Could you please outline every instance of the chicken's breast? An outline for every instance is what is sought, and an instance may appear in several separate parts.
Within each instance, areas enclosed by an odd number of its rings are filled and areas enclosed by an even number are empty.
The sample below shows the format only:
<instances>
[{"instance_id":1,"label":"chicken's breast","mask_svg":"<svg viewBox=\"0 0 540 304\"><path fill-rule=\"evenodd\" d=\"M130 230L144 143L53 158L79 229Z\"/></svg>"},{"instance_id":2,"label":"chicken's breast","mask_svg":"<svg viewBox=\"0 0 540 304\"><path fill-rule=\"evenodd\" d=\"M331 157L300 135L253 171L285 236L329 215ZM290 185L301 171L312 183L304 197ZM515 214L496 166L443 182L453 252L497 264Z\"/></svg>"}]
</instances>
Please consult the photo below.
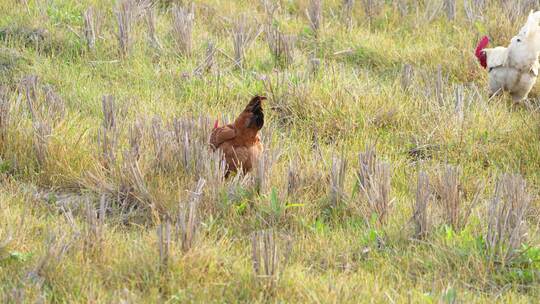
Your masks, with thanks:
<instances>
[{"instance_id":1,"label":"chicken's breast","mask_svg":"<svg viewBox=\"0 0 540 304\"><path fill-rule=\"evenodd\" d=\"M250 146L235 146L232 141L227 141L221 144L220 149L223 153L226 162L228 167L228 172L236 171L241 168L244 173L251 171L256 165L262 153L263 149L262 144L259 139L256 143Z\"/></svg>"},{"instance_id":2,"label":"chicken's breast","mask_svg":"<svg viewBox=\"0 0 540 304\"><path fill-rule=\"evenodd\" d=\"M514 101L520 101L527 98L528 95L536 82L537 77L532 73L525 73L527 74L522 74L518 81L514 86L510 92L512 97Z\"/></svg>"},{"instance_id":3,"label":"chicken's breast","mask_svg":"<svg viewBox=\"0 0 540 304\"><path fill-rule=\"evenodd\" d=\"M527 73L522 73L515 69L514 68L501 66L502 67L493 68L489 73L488 78L490 96L507 90L511 95L514 101L519 101L526 98L536 82L537 77L534 71Z\"/></svg>"}]
</instances>

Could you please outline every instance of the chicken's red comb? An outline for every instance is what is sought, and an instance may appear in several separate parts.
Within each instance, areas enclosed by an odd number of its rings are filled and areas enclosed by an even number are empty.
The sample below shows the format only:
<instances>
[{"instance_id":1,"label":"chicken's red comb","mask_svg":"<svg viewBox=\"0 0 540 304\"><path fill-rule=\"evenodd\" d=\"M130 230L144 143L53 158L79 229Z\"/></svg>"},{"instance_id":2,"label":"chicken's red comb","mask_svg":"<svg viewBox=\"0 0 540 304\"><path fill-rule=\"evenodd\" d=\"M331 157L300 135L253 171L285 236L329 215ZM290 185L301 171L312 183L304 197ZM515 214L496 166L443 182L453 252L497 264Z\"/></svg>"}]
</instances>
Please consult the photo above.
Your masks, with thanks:
<instances>
[{"instance_id":1,"label":"chicken's red comb","mask_svg":"<svg viewBox=\"0 0 540 304\"><path fill-rule=\"evenodd\" d=\"M218 127L218 119L216 119L214 125L213 129L217 129Z\"/></svg>"},{"instance_id":2,"label":"chicken's red comb","mask_svg":"<svg viewBox=\"0 0 540 304\"><path fill-rule=\"evenodd\" d=\"M489 43L489 39L487 36L483 36L481 40L479 42L476 48L475 55L478 59L482 67L487 68L487 57L485 53L483 51L487 46Z\"/></svg>"}]
</instances>

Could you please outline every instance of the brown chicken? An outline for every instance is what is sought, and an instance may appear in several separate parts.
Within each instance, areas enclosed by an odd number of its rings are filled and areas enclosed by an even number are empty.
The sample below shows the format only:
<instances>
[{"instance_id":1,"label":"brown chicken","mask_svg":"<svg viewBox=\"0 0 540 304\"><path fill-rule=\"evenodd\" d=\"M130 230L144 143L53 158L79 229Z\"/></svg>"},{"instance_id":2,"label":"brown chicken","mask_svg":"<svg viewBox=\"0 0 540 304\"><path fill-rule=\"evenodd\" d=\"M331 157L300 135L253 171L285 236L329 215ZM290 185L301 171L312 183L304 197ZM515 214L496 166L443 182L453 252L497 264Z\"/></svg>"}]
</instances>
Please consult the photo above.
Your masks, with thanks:
<instances>
[{"instance_id":1,"label":"brown chicken","mask_svg":"<svg viewBox=\"0 0 540 304\"><path fill-rule=\"evenodd\" d=\"M218 149L222 151L227 165L227 169L226 176L241 169L245 173L249 172L256 165L257 161L263 150L263 146L258 133L264 125L264 115L262 107L262 102L267 97L259 96L254 96L244 110L233 123L220 127L216 123L210 137L210 146L214 151Z\"/></svg>"}]
</instances>

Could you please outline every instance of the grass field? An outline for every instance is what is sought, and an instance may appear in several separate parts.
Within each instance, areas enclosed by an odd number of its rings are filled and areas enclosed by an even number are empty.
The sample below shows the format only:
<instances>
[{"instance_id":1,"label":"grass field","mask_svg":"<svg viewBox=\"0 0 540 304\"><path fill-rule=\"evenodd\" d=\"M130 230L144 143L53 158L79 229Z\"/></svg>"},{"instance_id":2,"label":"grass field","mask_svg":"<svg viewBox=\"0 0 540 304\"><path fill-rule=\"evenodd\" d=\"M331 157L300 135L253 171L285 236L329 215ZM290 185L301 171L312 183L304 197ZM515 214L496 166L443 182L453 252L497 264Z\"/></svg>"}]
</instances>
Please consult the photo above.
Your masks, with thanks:
<instances>
[{"instance_id":1,"label":"grass field","mask_svg":"<svg viewBox=\"0 0 540 304\"><path fill-rule=\"evenodd\" d=\"M537 87L526 102L515 105L507 95L488 98L485 88L487 75L474 58L473 50L481 36L489 34L493 45L507 45L537 1L437 1L196 0L192 9L186 1L158 1L152 6L143 1L0 0L0 265L0 303L275 303L491 303L498 302L535 303L540 296L540 200L540 119ZM266 153L254 173L223 178L219 156L209 153L207 138L215 120L231 121L255 94L268 96L262 135Z\"/></svg>"}]
</instances>

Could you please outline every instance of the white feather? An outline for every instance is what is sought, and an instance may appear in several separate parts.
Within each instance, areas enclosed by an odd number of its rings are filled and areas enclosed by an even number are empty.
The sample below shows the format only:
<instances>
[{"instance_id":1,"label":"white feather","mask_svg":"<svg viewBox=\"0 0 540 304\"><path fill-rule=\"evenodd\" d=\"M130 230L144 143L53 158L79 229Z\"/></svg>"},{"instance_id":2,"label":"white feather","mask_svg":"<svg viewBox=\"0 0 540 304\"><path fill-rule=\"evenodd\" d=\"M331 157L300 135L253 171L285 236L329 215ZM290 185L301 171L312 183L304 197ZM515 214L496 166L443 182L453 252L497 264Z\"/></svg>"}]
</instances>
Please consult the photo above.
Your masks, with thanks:
<instances>
[{"instance_id":1,"label":"white feather","mask_svg":"<svg viewBox=\"0 0 540 304\"><path fill-rule=\"evenodd\" d=\"M490 48L484 50L487 58L487 64L489 71L489 88L491 94L502 91L508 91L516 101L526 98L536 81L539 66L538 59L540 52L540 11L535 12L531 11L525 24L520 30L518 34L512 38L510 43L507 48L503 47Z\"/></svg>"},{"instance_id":2,"label":"white feather","mask_svg":"<svg viewBox=\"0 0 540 304\"><path fill-rule=\"evenodd\" d=\"M508 57L508 49L505 47L498 47L494 48L489 48L482 50L486 53L487 61L487 65L488 69L497 67L505 65Z\"/></svg>"}]
</instances>

